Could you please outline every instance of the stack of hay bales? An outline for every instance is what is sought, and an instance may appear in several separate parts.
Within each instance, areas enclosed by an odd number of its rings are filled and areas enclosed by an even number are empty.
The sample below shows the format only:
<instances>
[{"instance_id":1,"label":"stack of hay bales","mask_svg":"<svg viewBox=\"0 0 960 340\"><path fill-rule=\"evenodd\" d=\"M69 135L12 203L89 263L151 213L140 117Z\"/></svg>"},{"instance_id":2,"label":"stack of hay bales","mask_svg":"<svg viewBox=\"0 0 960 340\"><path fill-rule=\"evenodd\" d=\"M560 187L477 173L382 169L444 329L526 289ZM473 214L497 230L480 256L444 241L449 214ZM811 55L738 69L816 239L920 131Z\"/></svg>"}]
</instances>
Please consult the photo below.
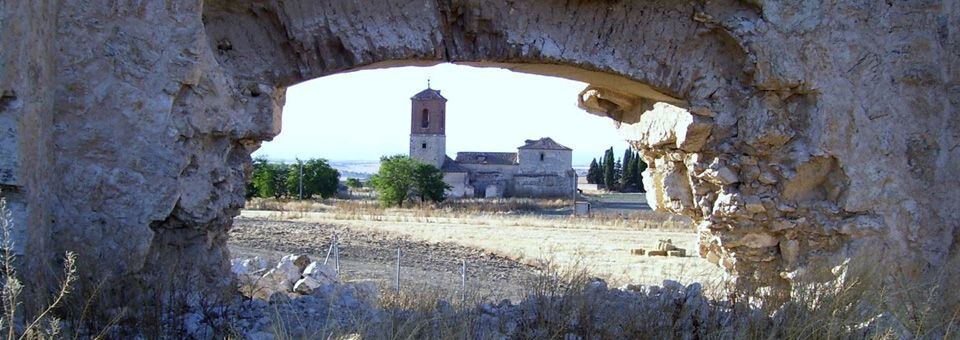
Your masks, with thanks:
<instances>
[{"instance_id":1,"label":"stack of hay bales","mask_svg":"<svg viewBox=\"0 0 960 340\"><path fill-rule=\"evenodd\" d=\"M650 250L648 251L642 248L632 249L631 252L634 255L661 256L682 257L686 257L686 250L682 248L677 247L673 244L671 239L664 240L659 240L658 245L656 250Z\"/></svg>"}]
</instances>

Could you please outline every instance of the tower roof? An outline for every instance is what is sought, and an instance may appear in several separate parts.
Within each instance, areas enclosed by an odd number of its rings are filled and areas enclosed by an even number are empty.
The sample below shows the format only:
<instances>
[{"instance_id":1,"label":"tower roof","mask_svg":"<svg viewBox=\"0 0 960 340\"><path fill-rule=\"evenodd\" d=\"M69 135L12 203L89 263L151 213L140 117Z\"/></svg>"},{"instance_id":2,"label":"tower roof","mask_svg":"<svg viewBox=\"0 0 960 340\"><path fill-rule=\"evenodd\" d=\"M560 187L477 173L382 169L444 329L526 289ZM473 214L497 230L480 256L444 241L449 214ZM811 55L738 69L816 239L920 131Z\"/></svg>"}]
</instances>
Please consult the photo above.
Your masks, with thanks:
<instances>
[{"instance_id":1,"label":"tower roof","mask_svg":"<svg viewBox=\"0 0 960 340\"><path fill-rule=\"evenodd\" d=\"M536 140L526 140L524 145L517 148L519 149L535 149L558 150L573 150L560 144L548 137L546 137Z\"/></svg>"},{"instance_id":2,"label":"tower roof","mask_svg":"<svg viewBox=\"0 0 960 340\"><path fill-rule=\"evenodd\" d=\"M427 88L411 97L412 100L439 100L446 101L447 99L440 94L440 90L430 89L432 88Z\"/></svg>"}]
</instances>

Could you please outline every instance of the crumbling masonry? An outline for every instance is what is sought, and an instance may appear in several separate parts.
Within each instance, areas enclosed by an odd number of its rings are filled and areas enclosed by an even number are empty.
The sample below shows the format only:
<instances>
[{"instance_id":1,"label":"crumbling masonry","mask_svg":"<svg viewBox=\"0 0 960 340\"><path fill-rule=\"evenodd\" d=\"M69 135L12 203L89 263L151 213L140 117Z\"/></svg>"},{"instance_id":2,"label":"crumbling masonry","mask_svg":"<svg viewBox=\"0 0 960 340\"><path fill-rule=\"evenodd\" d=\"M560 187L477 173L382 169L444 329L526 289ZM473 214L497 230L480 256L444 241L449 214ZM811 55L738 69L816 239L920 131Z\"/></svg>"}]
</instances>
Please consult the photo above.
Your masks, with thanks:
<instances>
[{"instance_id":1,"label":"crumbling masonry","mask_svg":"<svg viewBox=\"0 0 960 340\"><path fill-rule=\"evenodd\" d=\"M921 279L958 252L960 141L957 109L960 99L960 5L955 1L563 1L312 1L176 0L102 4L74 1L10 1L0 2L0 185L15 208L19 252L33 254L25 263L32 280L45 281L60 251L79 251L81 264L97 264L82 273L89 282L109 276L117 304L136 302L136 297L162 289L161 278L181 271L198 288L226 287L226 233L243 202L244 176L251 152L278 133L286 86L346 70L452 62L570 78L590 83L578 100L589 112L613 118L650 166L646 176L656 208L693 217L702 236L699 254L727 269L747 291L759 287L783 288L841 263L862 249L882 249L897 270Z\"/></svg>"}]
</instances>

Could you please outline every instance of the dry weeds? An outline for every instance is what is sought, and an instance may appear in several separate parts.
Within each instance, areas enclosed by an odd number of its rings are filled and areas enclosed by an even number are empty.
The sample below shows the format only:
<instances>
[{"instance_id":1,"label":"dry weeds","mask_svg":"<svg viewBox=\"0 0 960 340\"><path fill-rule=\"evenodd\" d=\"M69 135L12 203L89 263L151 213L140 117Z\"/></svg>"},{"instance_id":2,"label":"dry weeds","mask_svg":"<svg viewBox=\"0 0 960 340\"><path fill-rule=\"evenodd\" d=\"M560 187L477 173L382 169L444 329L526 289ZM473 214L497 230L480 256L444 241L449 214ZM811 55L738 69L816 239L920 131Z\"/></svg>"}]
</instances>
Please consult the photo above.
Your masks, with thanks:
<instances>
[{"instance_id":1,"label":"dry weeds","mask_svg":"<svg viewBox=\"0 0 960 340\"><path fill-rule=\"evenodd\" d=\"M253 211L276 211L275 218L300 218L306 216L322 216L336 220L357 220L361 221L482 224L522 226L585 228L605 230L634 230L649 229L693 232L693 225L688 218L665 213L646 210L617 214L594 214L590 216L572 216L568 213L553 213L570 207L570 200L551 200L518 198L449 200L438 204L427 204L405 208L386 208L371 200L346 200L338 199L293 201L255 198L247 202L246 209Z\"/></svg>"}]
</instances>

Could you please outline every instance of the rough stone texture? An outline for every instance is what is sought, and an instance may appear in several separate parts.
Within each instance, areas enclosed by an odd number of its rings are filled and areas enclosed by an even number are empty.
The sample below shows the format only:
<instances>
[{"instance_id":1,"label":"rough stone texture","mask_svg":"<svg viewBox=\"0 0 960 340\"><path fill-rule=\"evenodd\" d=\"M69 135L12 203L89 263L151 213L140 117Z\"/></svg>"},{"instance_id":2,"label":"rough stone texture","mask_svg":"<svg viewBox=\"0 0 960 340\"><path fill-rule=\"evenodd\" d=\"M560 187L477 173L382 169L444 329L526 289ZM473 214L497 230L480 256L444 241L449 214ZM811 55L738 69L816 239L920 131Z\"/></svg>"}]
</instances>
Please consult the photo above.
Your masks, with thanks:
<instances>
[{"instance_id":1,"label":"rough stone texture","mask_svg":"<svg viewBox=\"0 0 960 340\"><path fill-rule=\"evenodd\" d=\"M956 1L800 1L660 1L504 2L492 0L412 1L152 1L125 5L51 1L6 1L0 4L0 152L0 183L18 207L25 252L48 254L29 264L39 269L62 250L78 250L88 282L104 278L128 287L124 294L165 289L161 279L183 274L196 289L229 286L221 274L229 270L224 237L242 201L244 172L252 150L278 133L285 87L304 80L351 69L454 62L560 76L591 83L578 100L587 110L623 121L623 128L648 136L657 127L671 130L633 142L651 166L646 174L657 208L693 217L703 236L700 254L726 267L744 288L787 287L805 270L830 267L869 245L898 260L898 270L918 278L929 274L958 252L960 216L958 186L960 129L957 122L960 9ZM642 117L658 102L670 103L691 113L675 124L650 124ZM118 301L138 303L115 290Z\"/></svg>"},{"instance_id":2,"label":"rough stone texture","mask_svg":"<svg viewBox=\"0 0 960 340\"><path fill-rule=\"evenodd\" d=\"M445 135L437 134L410 134L409 153L410 157L425 163L433 165L438 168L441 168L446 158Z\"/></svg>"}]
</instances>

